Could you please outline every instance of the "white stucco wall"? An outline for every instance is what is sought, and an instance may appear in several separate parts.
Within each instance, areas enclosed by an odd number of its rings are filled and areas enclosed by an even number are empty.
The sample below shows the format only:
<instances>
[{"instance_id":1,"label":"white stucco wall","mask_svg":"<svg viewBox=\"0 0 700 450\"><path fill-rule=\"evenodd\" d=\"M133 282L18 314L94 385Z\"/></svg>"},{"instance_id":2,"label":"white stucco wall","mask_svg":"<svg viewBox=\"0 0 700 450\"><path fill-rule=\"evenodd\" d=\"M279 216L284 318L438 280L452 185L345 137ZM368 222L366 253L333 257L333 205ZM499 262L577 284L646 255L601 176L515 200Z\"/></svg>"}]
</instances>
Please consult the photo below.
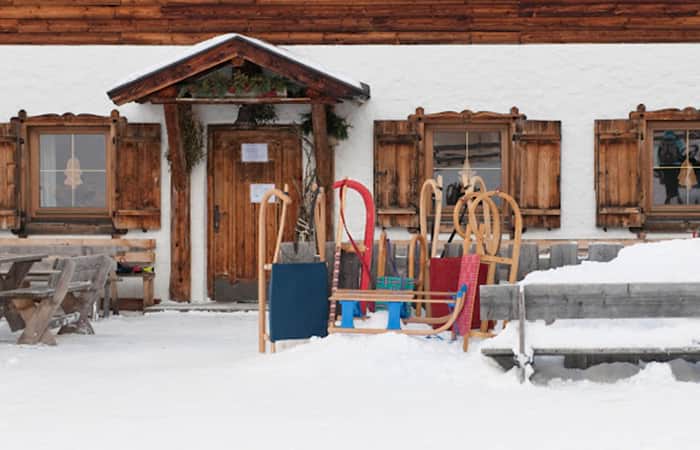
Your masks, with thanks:
<instances>
[{"instance_id":1,"label":"white stucco wall","mask_svg":"<svg viewBox=\"0 0 700 450\"><path fill-rule=\"evenodd\" d=\"M603 231L595 227L595 198L593 180L593 121L598 118L623 118L641 102L650 110L668 107L683 107L700 103L700 93L697 88L696 55L700 57L700 45L655 45L539 45L517 46L292 46L290 50L371 85L372 99L361 106L349 103L338 106L337 111L351 122L350 138L339 145L336 155L336 176L356 178L372 189L372 125L374 119L403 119L420 105L428 112L469 109L505 112L515 105L531 119L562 120L562 228L554 231L528 231L527 238L607 238L630 237L626 231ZM106 114L115 107L104 93L126 76L182 52L178 47L119 46L106 47L0 46L0 57L6 67L0 88L0 121L5 121L24 108L30 115L64 112ZM195 168L192 179L192 284L193 301L206 299L206 167ZM164 162L162 182L162 229L157 232L130 232L127 237L151 237L157 239L156 296L167 299L169 270L169 166ZM130 104L117 109L132 122L163 122L161 106ZM197 107L200 118L206 123L231 123L236 117L235 107ZM305 107L280 107L281 123L295 120ZM359 233L363 222L362 214L348 213L353 230ZM359 209L359 202L350 200L350 208ZM164 135L163 152L167 149L167 139Z\"/></svg>"}]
</instances>

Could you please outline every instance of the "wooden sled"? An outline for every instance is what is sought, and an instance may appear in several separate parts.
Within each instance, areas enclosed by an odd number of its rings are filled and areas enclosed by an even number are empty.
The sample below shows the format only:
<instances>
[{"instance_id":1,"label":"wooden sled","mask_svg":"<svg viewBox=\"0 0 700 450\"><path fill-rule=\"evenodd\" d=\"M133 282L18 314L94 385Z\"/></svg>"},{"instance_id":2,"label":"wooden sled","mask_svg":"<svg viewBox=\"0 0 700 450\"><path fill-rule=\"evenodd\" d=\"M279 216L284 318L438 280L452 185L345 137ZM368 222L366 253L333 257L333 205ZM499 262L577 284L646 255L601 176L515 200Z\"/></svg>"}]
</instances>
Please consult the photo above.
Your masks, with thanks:
<instances>
[{"instance_id":1,"label":"wooden sled","mask_svg":"<svg viewBox=\"0 0 700 450\"><path fill-rule=\"evenodd\" d=\"M455 230L463 239L463 255L470 254L472 243L474 247L474 253L480 257L480 262L489 265L485 284L490 285L495 283L496 269L499 264L509 266L509 282L514 283L517 278L518 263L522 236L522 218L519 207L513 198L508 194L498 191L476 192L468 190L466 194L460 198L455 206L453 214ZM510 256L500 256L502 233L502 214L496 203L495 198L500 198L505 204L504 213L511 212L513 219L513 244ZM491 337L495 335L489 329L489 321L482 318L480 330L473 330L466 326L466 321L471 321L471 312L468 317L462 316L463 350L468 351L469 337ZM440 324L450 319L450 315L438 317L415 317L409 321L428 324ZM468 219L466 227L461 227L459 213L464 206L468 211Z\"/></svg>"},{"instance_id":2,"label":"wooden sled","mask_svg":"<svg viewBox=\"0 0 700 450\"><path fill-rule=\"evenodd\" d=\"M271 342L272 352L276 350L276 340L306 339L315 336L323 337L327 335L326 323L328 314L328 274L323 252L324 245L320 245L321 262L291 263L278 263L287 208L291 201L285 185L284 193L276 188L265 193L260 206L258 230L259 237L258 246L259 336L259 351L263 354L266 350L266 342ZM271 263L266 263L267 254L266 237L268 201L273 195L282 204L280 223ZM313 216L320 222L325 222L323 208L325 202L321 191ZM325 228L321 227L317 231L317 240L325 239ZM266 279L266 272L270 272L269 291ZM269 326L267 320L269 314Z\"/></svg>"},{"instance_id":3,"label":"wooden sled","mask_svg":"<svg viewBox=\"0 0 700 450\"><path fill-rule=\"evenodd\" d=\"M336 262L334 270L332 294L329 298L331 305L331 314L329 318L328 333L378 334L392 332L410 335L433 335L449 330L463 308L466 292L433 292L425 290L417 291L399 291L382 289L378 290L360 289L339 289L337 276L339 256L341 246L342 230L346 227L344 210L345 206L345 192L346 186L341 185L340 200L336 238ZM422 304L428 305L438 303L454 305L453 313L439 328L413 329L355 328L337 326L335 314L336 304L343 301L356 301L370 303L382 302L387 303L400 303L418 301ZM409 271L415 272L415 242L421 243L421 254L425 259L428 254L427 242L423 236L414 236L411 241L411 249L409 255ZM421 265L420 272L423 276L419 276L418 285L424 286L426 265ZM380 259L378 267L383 268L385 251L380 245ZM368 207L368 211L373 210L373 208ZM439 230L439 225L435 230Z\"/></svg>"}]
</instances>

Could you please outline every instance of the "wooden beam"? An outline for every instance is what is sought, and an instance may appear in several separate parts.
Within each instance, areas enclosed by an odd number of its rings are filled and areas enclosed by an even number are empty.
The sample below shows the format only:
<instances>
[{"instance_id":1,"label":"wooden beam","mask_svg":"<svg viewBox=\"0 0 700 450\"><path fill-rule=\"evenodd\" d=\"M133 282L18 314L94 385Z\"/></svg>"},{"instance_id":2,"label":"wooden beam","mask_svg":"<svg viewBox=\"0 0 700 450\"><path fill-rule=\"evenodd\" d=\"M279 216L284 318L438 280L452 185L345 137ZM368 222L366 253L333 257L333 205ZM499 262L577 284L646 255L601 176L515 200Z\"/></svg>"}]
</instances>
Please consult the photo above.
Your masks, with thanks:
<instances>
[{"instance_id":1,"label":"wooden beam","mask_svg":"<svg viewBox=\"0 0 700 450\"><path fill-rule=\"evenodd\" d=\"M170 229L171 253L170 296L173 301L189 301L191 296L191 254L190 231L190 175L187 170L180 124L180 118L186 108L192 108L188 105L174 104L164 104L166 126L168 138L168 156L171 167L171 225Z\"/></svg>"},{"instance_id":2,"label":"wooden beam","mask_svg":"<svg viewBox=\"0 0 700 450\"><path fill-rule=\"evenodd\" d=\"M312 123L314 140L314 147L316 163L316 169L319 185L325 189L326 195L326 224L327 230L332 230L333 204L334 194L332 186L335 179L334 166L334 149L329 143L327 132L327 108L333 106L328 106L321 102L315 102L311 104Z\"/></svg>"},{"instance_id":3,"label":"wooden beam","mask_svg":"<svg viewBox=\"0 0 700 450\"><path fill-rule=\"evenodd\" d=\"M236 98L232 97L216 98L189 98L183 97L177 98L173 98L158 96L148 97L149 102L155 104L177 103L190 104L236 104L240 105L247 104L307 104L312 103L311 99L307 97L271 97L249 98ZM324 102L330 104L337 103L335 99L328 98Z\"/></svg>"},{"instance_id":4,"label":"wooden beam","mask_svg":"<svg viewBox=\"0 0 700 450\"><path fill-rule=\"evenodd\" d=\"M245 58L239 55L236 55L231 58L231 64L235 67L241 67L243 66L245 62Z\"/></svg>"},{"instance_id":5,"label":"wooden beam","mask_svg":"<svg viewBox=\"0 0 700 450\"><path fill-rule=\"evenodd\" d=\"M546 319L613 318L643 318L700 317L700 283L625 283L581 284L534 284L524 286L526 320ZM481 307L481 317L486 320L514 319L518 317L518 299L519 285L486 285L481 287L480 295Z\"/></svg>"},{"instance_id":6,"label":"wooden beam","mask_svg":"<svg viewBox=\"0 0 700 450\"><path fill-rule=\"evenodd\" d=\"M186 166L186 159L183 146L180 125L180 117L185 108L191 108L191 106L180 105L169 103L164 104L165 119L168 137L168 157L171 167L171 182L178 184L184 188L184 183L190 181L185 178Z\"/></svg>"}]
</instances>

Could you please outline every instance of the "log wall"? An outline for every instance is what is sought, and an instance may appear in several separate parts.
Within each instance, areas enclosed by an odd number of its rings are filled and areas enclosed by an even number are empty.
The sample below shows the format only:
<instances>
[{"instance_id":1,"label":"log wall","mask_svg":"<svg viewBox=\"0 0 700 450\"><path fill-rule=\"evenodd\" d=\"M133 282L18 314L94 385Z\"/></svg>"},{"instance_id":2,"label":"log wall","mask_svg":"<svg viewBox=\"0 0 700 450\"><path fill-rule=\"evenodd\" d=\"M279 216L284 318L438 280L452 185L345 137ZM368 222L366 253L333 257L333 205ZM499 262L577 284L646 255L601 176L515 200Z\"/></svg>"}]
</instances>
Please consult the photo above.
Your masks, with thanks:
<instances>
[{"instance_id":1,"label":"log wall","mask_svg":"<svg viewBox=\"0 0 700 450\"><path fill-rule=\"evenodd\" d=\"M613 1L587 0L395 0L382 1L366 0L11 0L0 0L0 44L191 44L218 34L237 32L261 38L276 44L376 44L583 43L700 42L700 1L619 0Z\"/></svg>"}]
</instances>

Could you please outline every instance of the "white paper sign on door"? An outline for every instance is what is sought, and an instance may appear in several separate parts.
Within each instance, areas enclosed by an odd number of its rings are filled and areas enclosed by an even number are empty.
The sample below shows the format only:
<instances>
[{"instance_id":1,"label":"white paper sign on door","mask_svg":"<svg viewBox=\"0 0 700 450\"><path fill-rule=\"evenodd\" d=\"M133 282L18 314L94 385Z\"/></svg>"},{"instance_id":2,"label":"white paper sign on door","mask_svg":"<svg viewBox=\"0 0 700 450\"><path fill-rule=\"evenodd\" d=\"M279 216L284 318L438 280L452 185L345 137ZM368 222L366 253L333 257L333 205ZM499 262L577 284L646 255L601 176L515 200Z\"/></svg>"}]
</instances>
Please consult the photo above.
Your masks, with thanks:
<instances>
[{"instance_id":1,"label":"white paper sign on door","mask_svg":"<svg viewBox=\"0 0 700 450\"><path fill-rule=\"evenodd\" d=\"M250 199L251 203L261 203L263 197L266 192L275 187L275 184L250 184ZM269 198L268 203L273 203L276 199L274 195Z\"/></svg>"},{"instance_id":2,"label":"white paper sign on door","mask_svg":"<svg viewBox=\"0 0 700 450\"><path fill-rule=\"evenodd\" d=\"M250 162L268 162L268 143L243 143L241 147L242 151L241 156L241 161L245 163Z\"/></svg>"}]
</instances>

